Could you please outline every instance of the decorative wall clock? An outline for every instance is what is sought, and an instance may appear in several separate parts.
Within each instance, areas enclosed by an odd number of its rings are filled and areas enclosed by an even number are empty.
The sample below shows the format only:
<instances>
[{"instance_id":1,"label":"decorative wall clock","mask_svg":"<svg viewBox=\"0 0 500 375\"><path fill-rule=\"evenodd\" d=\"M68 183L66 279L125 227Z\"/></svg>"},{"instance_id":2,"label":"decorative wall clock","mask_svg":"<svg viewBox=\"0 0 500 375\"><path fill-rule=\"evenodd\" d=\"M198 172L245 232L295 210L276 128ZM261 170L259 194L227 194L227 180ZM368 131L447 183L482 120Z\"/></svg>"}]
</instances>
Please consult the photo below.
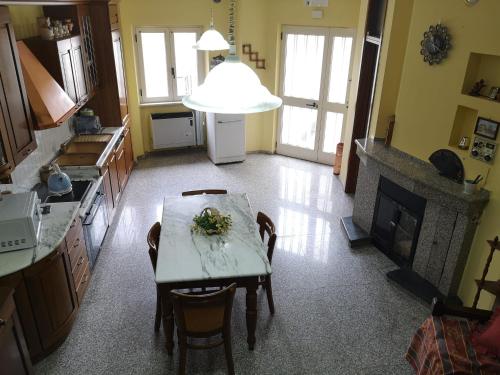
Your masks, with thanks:
<instances>
[{"instance_id":1,"label":"decorative wall clock","mask_svg":"<svg viewBox=\"0 0 500 375\"><path fill-rule=\"evenodd\" d=\"M424 56L424 61L430 65L439 64L443 59L447 57L448 51L451 47L451 43L450 42L451 38L446 27L440 24L429 26L429 30L424 33L424 38L421 42L421 49L420 54Z\"/></svg>"}]
</instances>

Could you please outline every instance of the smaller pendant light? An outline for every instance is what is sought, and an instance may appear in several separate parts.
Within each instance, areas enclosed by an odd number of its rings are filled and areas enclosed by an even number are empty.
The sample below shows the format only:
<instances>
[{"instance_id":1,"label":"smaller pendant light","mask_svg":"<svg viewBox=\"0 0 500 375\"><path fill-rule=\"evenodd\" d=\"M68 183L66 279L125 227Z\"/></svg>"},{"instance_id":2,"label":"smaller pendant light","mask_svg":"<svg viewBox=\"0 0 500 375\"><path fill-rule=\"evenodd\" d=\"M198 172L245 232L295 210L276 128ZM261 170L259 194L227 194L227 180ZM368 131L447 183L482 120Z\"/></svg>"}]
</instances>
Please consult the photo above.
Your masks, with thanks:
<instances>
[{"instance_id":1,"label":"smaller pendant light","mask_svg":"<svg viewBox=\"0 0 500 375\"><path fill-rule=\"evenodd\" d=\"M229 44L219 32L214 28L213 13L213 7L211 10L211 17L210 28L202 34L199 40L193 48L203 51L208 51L229 50Z\"/></svg>"},{"instance_id":2,"label":"smaller pendant light","mask_svg":"<svg viewBox=\"0 0 500 375\"><path fill-rule=\"evenodd\" d=\"M267 88L261 84L260 80L256 73L247 65L240 60L236 53L236 45L234 36L235 30L234 16L235 14L235 0L231 0L230 5L229 41L230 45L230 50L226 60L213 68L208 74L203 84L193 89L192 94L182 98L183 104L187 107L198 111L205 112L236 114L256 113L269 111L278 108L282 105L282 99L271 94Z\"/></svg>"}]
</instances>

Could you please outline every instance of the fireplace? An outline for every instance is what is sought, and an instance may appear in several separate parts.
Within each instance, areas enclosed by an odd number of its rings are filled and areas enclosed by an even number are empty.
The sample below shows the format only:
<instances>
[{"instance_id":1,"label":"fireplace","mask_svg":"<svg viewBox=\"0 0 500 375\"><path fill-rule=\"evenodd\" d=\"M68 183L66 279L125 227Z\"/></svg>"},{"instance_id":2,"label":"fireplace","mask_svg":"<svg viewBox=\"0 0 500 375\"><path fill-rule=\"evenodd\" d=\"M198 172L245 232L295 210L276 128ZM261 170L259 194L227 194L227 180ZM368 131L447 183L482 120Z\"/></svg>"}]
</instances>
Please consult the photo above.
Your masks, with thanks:
<instances>
[{"instance_id":1,"label":"fireplace","mask_svg":"<svg viewBox=\"0 0 500 375\"><path fill-rule=\"evenodd\" d=\"M411 269L417 245L427 200L407 190L384 177L380 176L371 231L372 240L376 247L384 253L401 267Z\"/></svg>"}]
</instances>

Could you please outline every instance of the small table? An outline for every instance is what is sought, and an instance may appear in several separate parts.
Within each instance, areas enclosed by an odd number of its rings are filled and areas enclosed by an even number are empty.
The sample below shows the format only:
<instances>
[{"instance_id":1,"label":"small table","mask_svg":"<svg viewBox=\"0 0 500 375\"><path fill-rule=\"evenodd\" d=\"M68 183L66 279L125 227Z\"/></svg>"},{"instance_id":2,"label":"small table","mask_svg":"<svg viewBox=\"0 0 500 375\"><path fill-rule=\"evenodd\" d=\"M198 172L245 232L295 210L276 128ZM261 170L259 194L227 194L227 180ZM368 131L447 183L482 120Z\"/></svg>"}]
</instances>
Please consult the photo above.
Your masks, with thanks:
<instances>
[{"instance_id":1,"label":"small table","mask_svg":"<svg viewBox=\"0 0 500 375\"><path fill-rule=\"evenodd\" d=\"M169 354L173 353L173 334L174 326L173 307L169 292L174 289L226 286L234 282L240 287L246 288L246 308L247 342L250 350L254 350L257 315L257 292L259 276L271 275L271 268L246 194L228 194L226 195L201 195L186 197L168 197L164 199L164 204L156 270L156 281L160 289L162 308L162 320L167 342L166 346ZM232 227L226 235L209 236L193 233L191 229L194 215L198 214L206 207L215 207L223 214L232 216Z\"/></svg>"}]
</instances>

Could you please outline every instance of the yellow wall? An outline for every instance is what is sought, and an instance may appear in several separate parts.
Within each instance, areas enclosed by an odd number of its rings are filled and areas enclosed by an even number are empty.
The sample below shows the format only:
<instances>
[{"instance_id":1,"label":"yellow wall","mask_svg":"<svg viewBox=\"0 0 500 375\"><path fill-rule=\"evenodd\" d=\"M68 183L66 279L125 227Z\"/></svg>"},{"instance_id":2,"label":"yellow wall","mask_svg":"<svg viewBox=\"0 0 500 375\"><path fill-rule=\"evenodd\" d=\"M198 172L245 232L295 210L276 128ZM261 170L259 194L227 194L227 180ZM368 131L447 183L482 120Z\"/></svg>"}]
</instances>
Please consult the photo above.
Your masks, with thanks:
<instances>
[{"instance_id":1,"label":"yellow wall","mask_svg":"<svg viewBox=\"0 0 500 375\"><path fill-rule=\"evenodd\" d=\"M43 10L41 6L33 6L23 5L21 6L9 6L9 10L14 30L15 35L17 40L24 39L29 37L38 36L37 17L43 16Z\"/></svg>"},{"instance_id":2,"label":"yellow wall","mask_svg":"<svg viewBox=\"0 0 500 375\"><path fill-rule=\"evenodd\" d=\"M500 103L491 102L462 95L461 93L470 53L476 52L500 56L500 43L498 43L498 15L500 15L500 0L482 0L473 7L466 6L463 1L449 0L417 0L414 5L396 112L396 125L392 145L425 161L435 149L448 147L458 105L477 109L480 116L490 117L500 122ZM478 173L489 174L486 181L486 188L492 191L491 199L484 213L477 231L462 281L459 293L466 304L471 304L476 290L473 280L480 277L489 251L486 240L500 234L500 160L498 159L490 169L486 164L470 159L467 152L461 152L454 149L463 158L467 176L474 176ZM450 29L453 47L448 58L441 65L431 66L423 62L419 47L423 32L432 24L436 24L440 21ZM500 257L498 253L490 270L489 279L496 280L500 278ZM492 305L492 297L483 291L481 306L488 307ZM467 135L472 136L473 124L469 124ZM498 86L500 82L490 82Z\"/></svg>"},{"instance_id":3,"label":"yellow wall","mask_svg":"<svg viewBox=\"0 0 500 375\"><path fill-rule=\"evenodd\" d=\"M277 93L279 76L279 53L280 45L279 35L282 25L296 25L357 28L360 0L330 0L330 6L324 10L324 19L314 21L311 17L311 8L306 7L303 0L239 0L237 4L237 26L236 35L239 56L254 69L264 84L272 92ZM168 26L201 26L208 28L211 0L145 0L139 2L135 0L122 0L119 4L128 85L129 89L130 110L134 128L133 133L134 151L139 155L151 150L148 114L155 111L178 111L180 107L156 107L140 108L139 103L133 35L134 27L155 25ZM246 131L247 137L247 151L274 151L277 120L277 111L260 114L248 115ZM219 4L214 5L215 27L226 36L228 25L228 0L224 0ZM241 56L241 47L242 43L251 43L253 48L265 59L267 65L265 70L256 70L254 63L250 62L247 56Z\"/></svg>"}]
</instances>

